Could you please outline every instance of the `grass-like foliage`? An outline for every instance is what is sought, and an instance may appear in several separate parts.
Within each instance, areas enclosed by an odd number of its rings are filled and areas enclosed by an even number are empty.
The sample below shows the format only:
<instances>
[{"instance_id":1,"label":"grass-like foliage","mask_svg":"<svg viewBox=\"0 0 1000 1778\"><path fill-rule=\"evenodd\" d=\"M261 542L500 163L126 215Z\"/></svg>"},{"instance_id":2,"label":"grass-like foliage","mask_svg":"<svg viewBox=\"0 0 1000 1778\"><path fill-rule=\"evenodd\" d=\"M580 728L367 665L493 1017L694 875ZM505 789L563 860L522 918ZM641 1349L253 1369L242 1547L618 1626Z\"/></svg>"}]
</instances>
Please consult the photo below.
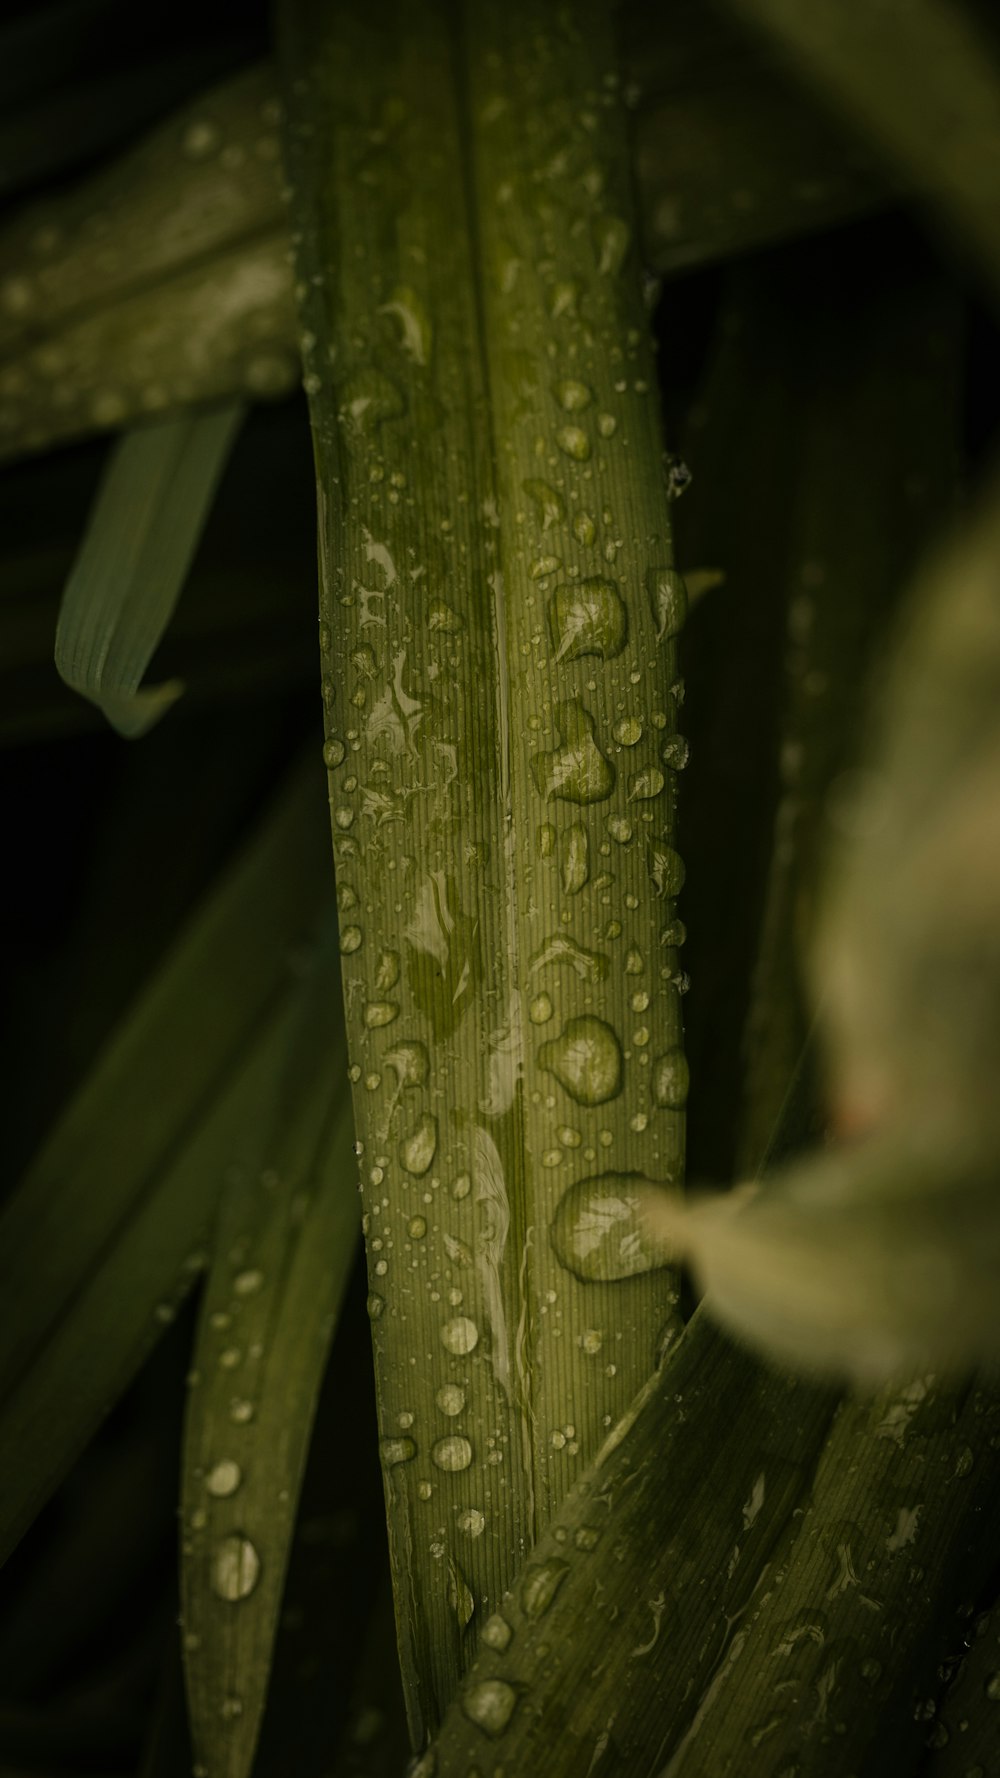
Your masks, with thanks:
<instances>
[{"instance_id":1,"label":"grass-like foliage","mask_svg":"<svg viewBox=\"0 0 1000 1778\"><path fill-rule=\"evenodd\" d=\"M164 10L153 58L118 0L55 0L0 31L2 185L18 199L0 230L0 676L4 693L6 1182L0 1210L0 1547L0 1777L287 1778L428 1778L987 1778L997 1765L999 1120L1000 497L995 479L1000 48L980 0L914 0L909 8L686 0L659 16L612 0L279 1L272 19Z\"/></svg>"}]
</instances>

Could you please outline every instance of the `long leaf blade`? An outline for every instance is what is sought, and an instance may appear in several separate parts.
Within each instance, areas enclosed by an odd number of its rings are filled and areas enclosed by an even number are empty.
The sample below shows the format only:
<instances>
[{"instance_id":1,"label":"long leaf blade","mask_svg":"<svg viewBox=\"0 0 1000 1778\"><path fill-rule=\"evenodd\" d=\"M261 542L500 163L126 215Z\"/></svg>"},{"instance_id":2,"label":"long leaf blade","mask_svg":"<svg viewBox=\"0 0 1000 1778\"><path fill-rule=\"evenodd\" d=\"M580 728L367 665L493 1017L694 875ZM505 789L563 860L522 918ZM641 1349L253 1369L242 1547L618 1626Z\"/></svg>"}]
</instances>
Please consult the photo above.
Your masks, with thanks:
<instances>
[{"instance_id":1,"label":"long leaf blade","mask_svg":"<svg viewBox=\"0 0 1000 1778\"><path fill-rule=\"evenodd\" d=\"M215 492L244 414L243 404L235 401L214 412L170 419L125 434L113 449L76 562L63 596L55 644L56 667L69 685L98 705L118 732L130 738L144 733L182 693L178 681L140 689L141 681L178 600Z\"/></svg>"},{"instance_id":2,"label":"long leaf blade","mask_svg":"<svg viewBox=\"0 0 1000 1778\"><path fill-rule=\"evenodd\" d=\"M182 1500L182 1599L187 1686L196 1754L210 1770L235 1775L249 1773L263 1712L291 1537L319 1386L359 1235L360 1217L338 977L328 935L322 962L276 1032L258 1108L254 1154L244 1153L222 1195L211 1267L203 1300L185 1434Z\"/></svg>"}]
</instances>

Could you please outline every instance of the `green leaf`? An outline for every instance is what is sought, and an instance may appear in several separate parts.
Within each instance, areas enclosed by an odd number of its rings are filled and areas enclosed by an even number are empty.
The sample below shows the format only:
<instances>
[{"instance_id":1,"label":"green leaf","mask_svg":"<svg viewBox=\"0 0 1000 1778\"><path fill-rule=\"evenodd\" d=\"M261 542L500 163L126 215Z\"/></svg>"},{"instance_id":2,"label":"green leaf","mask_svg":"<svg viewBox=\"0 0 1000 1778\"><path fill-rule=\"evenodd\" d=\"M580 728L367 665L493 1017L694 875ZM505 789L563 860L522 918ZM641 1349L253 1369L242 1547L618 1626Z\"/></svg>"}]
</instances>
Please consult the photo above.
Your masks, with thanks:
<instances>
[{"instance_id":1,"label":"green leaf","mask_svg":"<svg viewBox=\"0 0 1000 1778\"><path fill-rule=\"evenodd\" d=\"M728 0L736 11L775 37L801 71L902 168L908 183L925 193L945 224L974 247L996 294L1000 276L1000 224L996 196L1000 159L1000 66L993 18L973 0L908 0L904 8L820 0L803 7L797 0Z\"/></svg>"},{"instance_id":2,"label":"green leaf","mask_svg":"<svg viewBox=\"0 0 1000 1778\"><path fill-rule=\"evenodd\" d=\"M589 1770L654 1778L723 1668L735 1627L743 1624L793 1513L807 1502L812 1473L835 1408L835 1397L767 1369L728 1343L700 1309L560 1509L485 1629L480 1655L448 1710L428 1756L428 1770L443 1773L500 1768L534 1778L576 1778Z\"/></svg>"},{"instance_id":3,"label":"green leaf","mask_svg":"<svg viewBox=\"0 0 1000 1778\"><path fill-rule=\"evenodd\" d=\"M203 1298L185 1432L182 1499L182 1597L187 1685L197 1757L214 1773L249 1773L262 1717L293 1527L319 1387L356 1246L360 1222L336 945L329 934L305 990L275 1026L250 1142L240 1139L238 1164L229 1167L216 1225L213 1257Z\"/></svg>"},{"instance_id":4,"label":"green leaf","mask_svg":"<svg viewBox=\"0 0 1000 1778\"><path fill-rule=\"evenodd\" d=\"M675 639L683 614L631 190L627 121L605 7L546 24L521 0L512 8L470 6L460 34L447 7L337 10L294 4L286 10L290 162L301 248L305 366L317 454L327 745L356 1115L363 1167L379 1414L405 1689L416 1744L443 1707L516 1566L678 1326L676 1280L635 1237L631 1175L676 1179L682 1169L683 1109L680 1027L675 900L684 871L673 845L674 775L661 764L680 698Z\"/></svg>"},{"instance_id":5,"label":"green leaf","mask_svg":"<svg viewBox=\"0 0 1000 1778\"><path fill-rule=\"evenodd\" d=\"M264 1092L269 1072L266 1028L297 984L289 974L286 949L311 931L326 900L329 873L312 770L298 772L261 833L179 940L153 982L114 1036L0 1218L0 1286L6 1308L0 1350L0 1423L5 1449L18 1452L4 1494L0 1549L6 1553L44 1502L139 1366L202 1267L221 1174Z\"/></svg>"},{"instance_id":6,"label":"green leaf","mask_svg":"<svg viewBox=\"0 0 1000 1778\"><path fill-rule=\"evenodd\" d=\"M178 681L140 690L141 681L177 603L215 493L244 414L243 404L233 403L218 411L166 420L127 433L114 446L76 562L63 596L55 644L55 663L65 682L99 706L118 733L131 737L143 734L183 691Z\"/></svg>"}]
</instances>

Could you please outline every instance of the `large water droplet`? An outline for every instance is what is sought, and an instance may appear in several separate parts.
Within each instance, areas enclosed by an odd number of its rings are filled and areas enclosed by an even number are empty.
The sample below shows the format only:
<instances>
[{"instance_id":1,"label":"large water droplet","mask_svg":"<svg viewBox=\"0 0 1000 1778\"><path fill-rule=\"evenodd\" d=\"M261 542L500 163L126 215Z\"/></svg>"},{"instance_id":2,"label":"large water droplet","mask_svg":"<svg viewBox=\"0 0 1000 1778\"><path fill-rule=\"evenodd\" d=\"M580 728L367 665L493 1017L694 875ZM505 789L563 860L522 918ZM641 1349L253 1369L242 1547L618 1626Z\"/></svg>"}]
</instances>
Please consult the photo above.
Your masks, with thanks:
<instances>
[{"instance_id":1,"label":"large water droplet","mask_svg":"<svg viewBox=\"0 0 1000 1778\"><path fill-rule=\"evenodd\" d=\"M568 1093L582 1105L596 1105L614 1098L620 1090L622 1082L622 1056L618 1038L610 1026L600 1019L587 1015L568 1021L560 1036L541 1046L538 1057L540 1067L553 1074Z\"/></svg>"},{"instance_id":2,"label":"large water droplet","mask_svg":"<svg viewBox=\"0 0 1000 1778\"><path fill-rule=\"evenodd\" d=\"M671 1250L651 1232L645 1212L662 1199L661 1189L641 1175L609 1173L575 1182L561 1198L550 1228L551 1242L561 1263L576 1276L587 1282L611 1282L642 1274L672 1262L675 1257Z\"/></svg>"},{"instance_id":3,"label":"large water droplet","mask_svg":"<svg viewBox=\"0 0 1000 1778\"><path fill-rule=\"evenodd\" d=\"M566 412L582 412L593 403L593 392L587 384L579 379L567 378L559 381L555 386L554 392L557 400Z\"/></svg>"},{"instance_id":4,"label":"large water droplet","mask_svg":"<svg viewBox=\"0 0 1000 1778\"><path fill-rule=\"evenodd\" d=\"M572 660L588 655L609 659L621 653L627 639L627 612L616 583L604 577L595 576L558 586L549 600L547 613L550 632L556 660Z\"/></svg>"},{"instance_id":5,"label":"large water droplet","mask_svg":"<svg viewBox=\"0 0 1000 1778\"><path fill-rule=\"evenodd\" d=\"M672 897L678 894L683 885L685 874L683 861L675 850L665 845L655 843L650 845L647 858L649 874L658 897Z\"/></svg>"},{"instance_id":6,"label":"large water droplet","mask_svg":"<svg viewBox=\"0 0 1000 1778\"><path fill-rule=\"evenodd\" d=\"M442 1342L448 1351L456 1355L466 1355L472 1352L478 1343L479 1333L475 1323L467 1317L459 1316L447 1322L441 1330Z\"/></svg>"},{"instance_id":7,"label":"large water droplet","mask_svg":"<svg viewBox=\"0 0 1000 1778\"><path fill-rule=\"evenodd\" d=\"M673 733L665 742L661 752L661 757L665 764L673 770L680 771L687 765L690 754L690 748L686 737L678 733Z\"/></svg>"},{"instance_id":8,"label":"large water droplet","mask_svg":"<svg viewBox=\"0 0 1000 1778\"><path fill-rule=\"evenodd\" d=\"M226 1498L234 1494L239 1488L242 1478L242 1472L238 1463L230 1459L223 1459L216 1463L209 1471L205 1478L205 1488L214 1498Z\"/></svg>"},{"instance_id":9,"label":"large water droplet","mask_svg":"<svg viewBox=\"0 0 1000 1778\"><path fill-rule=\"evenodd\" d=\"M340 937L340 949L343 954L352 954L359 949L363 941L362 929L356 925L348 925L342 929Z\"/></svg>"},{"instance_id":10,"label":"large water droplet","mask_svg":"<svg viewBox=\"0 0 1000 1778\"><path fill-rule=\"evenodd\" d=\"M411 1461L416 1456L417 1446L411 1437L388 1437L381 1440L379 1448L382 1461L387 1468Z\"/></svg>"},{"instance_id":11,"label":"large water droplet","mask_svg":"<svg viewBox=\"0 0 1000 1778\"><path fill-rule=\"evenodd\" d=\"M521 1584L520 1595L522 1608L529 1619L537 1620L547 1612L569 1571L569 1564L562 1559L554 1558L545 1562L528 1566Z\"/></svg>"},{"instance_id":12,"label":"large water droplet","mask_svg":"<svg viewBox=\"0 0 1000 1778\"><path fill-rule=\"evenodd\" d=\"M677 1048L660 1055L654 1062L651 1072L651 1091L655 1104L662 1108L679 1109L686 1103L689 1090L689 1071L687 1059L682 1050Z\"/></svg>"},{"instance_id":13,"label":"large water droplet","mask_svg":"<svg viewBox=\"0 0 1000 1778\"><path fill-rule=\"evenodd\" d=\"M535 952L530 961L529 970L533 973L550 964L567 963L581 980L592 983L606 979L610 965L606 954L586 949L565 935L558 935L545 943Z\"/></svg>"},{"instance_id":14,"label":"large water droplet","mask_svg":"<svg viewBox=\"0 0 1000 1778\"><path fill-rule=\"evenodd\" d=\"M232 1533L221 1540L214 1553L211 1568L211 1586L217 1596L228 1602L238 1602L248 1597L257 1585L260 1573L260 1558L252 1540L240 1533Z\"/></svg>"},{"instance_id":15,"label":"large water droplet","mask_svg":"<svg viewBox=\"0 0 1000 1778\"><path fill-rule=\"evenodd\" d=\"M454 1558L449 1558L448 1600L458 1621L460 1629L464 1631L472 1619L475 1609L474 1599L465 1576Z\"/></svg>"},{"instance_id":16,"label":"large water droplet","mask_svg":"<svg viewBox=\"0 0 1000 1778\"><path fill-rule=\"evenodd\" d=\"M557 445L563 454L578 462L588 461L593 449L588 435L582 426L569 424L558 429L555 436Z\"/></svg>"},{"instance_id":17,"label":"large water droplet","mask_svg":"<svg viewBox=\"0 0 1000 1778\"><path fill-rule=\"evenodd\" d=\"M405 399L400 389L383 373L373 368L358 371L346 380L339 391L341 417L356 434L370 437L383 422L401 416L405 411Z\"/></svg>"},{"instance_id":18,"label":"large water droplet","mask_svg":"<svg viewBox=\"0 0 1000 1778\"><path fill-rule=\"evenodd\" d=\"M578 893L589 881L589 842L586 830L581 823L575 823L564 832L561 843L561 880L563 891L568 895Z\"/></svg>"},{"instance_id":19,"label":"large water droplet","mask_svg":"<svg viewBox=\"0 0 1000 1778\"><path fill-rule=\"evenodd\" d=\"M548 799L560 799L580 803L589 803L604 800L614 788L615 770L596 745L593 719L577 698L559 703L555 710L555 725L562 742L552 751L535 753L530 761L538 791Z\"/></svg>"},{"instance_id":20,"label":"large water droplet","mask_svg":"<svg viewBox=\"0 0 1000 1778\"><path fill-rule=\"evenodd\" d=\"M483 1533L486 1521L484 1513L479 1508L469 1507L459 1513L456 1521L458 1529L470 1537L475 1538Z\"/></svg>"},{"instance_id":21,"label":"large water droplet","mask_svg":"<svg viewBox=\"0 0 1000 1778\"><path fill-rule=\"evenodd\" d=\"M680 573L672 567L658 567L648 570L646 579L656 630L656 641L672 638L682 629L687 614L688 602L686 585Z\"/></svg>"},{"instance_id":22,"label":"large water droplet","mask_svg":"<svg viewBox=\"0 0 1000 1778\"><path fill-rule=\"evenodd\" d=\"M596 527L594 521L589 514L581 511L574 518L572 528L577 541L587 548L594 544L596 536Z\"/></svg>"},{"instance_id":23,"label":"large water droplet","mask_svg":"<svg viewBox=\"0 0 1000 1778\"><path fill-rule=\"evenodd\" d=\"M339 766L344 761L346 749L342 740L335 738L331 738L325 742L323 750L323 757L325 765L331 770Z\"/></svg>"},{"instance_id":24,"label":"large water droplet","mask_svg":"<svg viewBox=\"0 0 1000 1778\"><path fill-rule=\"evenodd\" d=\"M565 504L562 495L544 479L528 478L522 482L523 489L536 504L537 515L541 522L543 531L549 529L553 524L564 522L566 514Z\"/></svg>"},{"instance_id":25,"label":"large water droplet","mask_svg":"<svg viewBox=\"0 0 1000 1778\"><path fill-rule=\"evenodd\" d=\"M463 1471L469 1467L473 1458L473 1450L470 1441L461 1435L450 1435L436 1441L432 1448L431 1455L434 1462L441 1470L449 1472Z\"/></svg>"},{"instance_id":26,"label":"large water droplet","mask_svg":"<svg viewBox=\"0 0 1000 1778\"><path fill-rule=\"evenodd\" d=\"M512 1684L500 1679L488 1679L469 1686L461 1695L462 1708L468 1719L490 1737L497 1738L502 1735L510 1720L518 1701L518 1692Z\"/></svg>"},{"instance_id":27,"label":"large water droplet","mask_svg":"<svg viewBox=\"0 0 1000 1778\"><path fill-rule=\"evenodd\" d=\"M630 747L636 745L642 737L643 727L641 720L635 717L625 717L616 722L613 729L614 738L621 745Z\"/></svg>"},{"instance_id":28,"label":"large water droplet","mask_svg":"<svg viewBox=\"0 0 1000 1778\"><path fill-rule=\"evenodd\" d=\"M662 791L665 784L664 773L657 767L653 766L631 775L628 781L628 801L655 799Z\"/></svg>"},{"instance_id":29,"label":"large water droplet","mask_svg":"<svg viewBox=\"0 0 1000 1778\"><path fill-rule=\"evenodd\" d=\"M384 1056L384 1065L392 1068L396 1074L399 1087L419 1086L427 1082L430 1067L429 1055L425 1045L418 1040L409 1040L396 1046Z\"/></svg>"},{"instance_id":30,"label":"large water droplet","mask_svg":"<svg viewBox=\"0 0 1000 1778\"><path fill-rule=\"evenodd\" d=\"M630 246L631 232L628 224L621 216L605 215L597 218L593 224L593 236L599 271L604 276L615 276L620 272Z\"/></svg>"},{"instance_id":31,"label":"large water droplet","mask_svg":"<svg viewBox=\"0 0 1000 1778\"><path fill-rule=\"evenodd\" d=\"M426 368L430 358L433 336L432 323L424 301L413 288L407 285L397 285L392 292L389 301L381 305L377 312L393 316L400 326L401 345L416 364Z\"/></svg>"},{"instance_id":32,"label":"large water droplet","mask_svg":"<svg viewBox=\"0 0 1000 1778\"><path fill-rule=\"evenodd\" d=\"M490 1616L482 1630L482 1640L485 1645L497 1652L504 1652L509 1645L513 1634L511 1626L505 1618L497 1612Z\"/></svg>"},{"instance_id":33,"label":"large water droplet","mask_svg":"<svg viewBox=\"0 0 1000 1778\"><path fill-rule=\"evenodd\" d=\"M399 1014L399 1005L390 1001L367 1002L364 1015L365 1025L369 1028L380 1028L391 1024Z\"/></svg>"},{"instance_id":34,"label":"large water droplet","mask_svg":"<svg viewBox=\"0 0 1000 1778\"><path fill-rule=\"evenodd\" d=\"M400 1145L400 1161L405 1170L414 1175L421 1176L427 1172L433 1161L437 1145L438 1128L436 1116L425 1114L420 1120L413 1132Z\"/></svg>"},{"instance_id":35,"label":"large water droplet","mask_svg":"<svg viewBox=\"0 0 1000 1778\"><path fill-rule=\"evenodd\" d=\"M462 1413L466 1404L466 1397L464 1389L454 1384L445 1384L437 1391L436 1400L439 1410L450 1417L456 1417Z\"/></svg>"}]
</instances>

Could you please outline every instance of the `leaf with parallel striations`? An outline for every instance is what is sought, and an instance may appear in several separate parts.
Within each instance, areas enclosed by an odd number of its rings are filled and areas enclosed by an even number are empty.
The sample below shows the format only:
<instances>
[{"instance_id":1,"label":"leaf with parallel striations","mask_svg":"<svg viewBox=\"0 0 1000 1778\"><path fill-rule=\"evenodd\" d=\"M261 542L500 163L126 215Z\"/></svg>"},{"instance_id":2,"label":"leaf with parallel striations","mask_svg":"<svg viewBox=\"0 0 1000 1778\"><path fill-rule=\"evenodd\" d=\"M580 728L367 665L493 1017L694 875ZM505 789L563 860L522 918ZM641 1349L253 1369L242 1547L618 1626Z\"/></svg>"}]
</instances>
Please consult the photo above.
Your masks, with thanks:
<instances>
[{"instance_id":1,"label":"leaf with parallel striations","mask_svg":"<svg viewBox=\"0 0 1000 1778\"><path fill-rule=\"evenodd\" d=\"M177 681L140 689L142 678L175 608L244 413L241 402L214 411L164 420L125 434L113 447L81 547L63 595L55 641L55 663L64 681L100 707L111 724L123 736L138 737L162 716L184 689Z\"/></svg>"},{"instance_id":2,"label":"leaf with parallel striations","mask_svg":"<svg viewBox=\"0 0 1000 1778\"><path fill-rule=\"evenodd\" d=\"M542 29L528 5L471 7L460 35L447 7L338 10L291 4L286 16L291 172L300 245L305 365L317 453L327 745L358 1134L361 1141L379 1413L404 1677L415 1743L436 1720L516 1567L677 1326L675 1278L620 1225L585 1279L566 1264L550 1234L565 1194L588 1180L587 1217L620 1204L623 1174L675 1180L682 1170L683 1097L656 1099L657 1059L680 1045L680 998L667 952L682 936L673 908L684 870L673 848L673 782L659 766L679 698L675 639L656 602L657 578L672 569L671 518L630 186L627 131L610 22L601 5Z\"/></svg>"}]
</instances>

